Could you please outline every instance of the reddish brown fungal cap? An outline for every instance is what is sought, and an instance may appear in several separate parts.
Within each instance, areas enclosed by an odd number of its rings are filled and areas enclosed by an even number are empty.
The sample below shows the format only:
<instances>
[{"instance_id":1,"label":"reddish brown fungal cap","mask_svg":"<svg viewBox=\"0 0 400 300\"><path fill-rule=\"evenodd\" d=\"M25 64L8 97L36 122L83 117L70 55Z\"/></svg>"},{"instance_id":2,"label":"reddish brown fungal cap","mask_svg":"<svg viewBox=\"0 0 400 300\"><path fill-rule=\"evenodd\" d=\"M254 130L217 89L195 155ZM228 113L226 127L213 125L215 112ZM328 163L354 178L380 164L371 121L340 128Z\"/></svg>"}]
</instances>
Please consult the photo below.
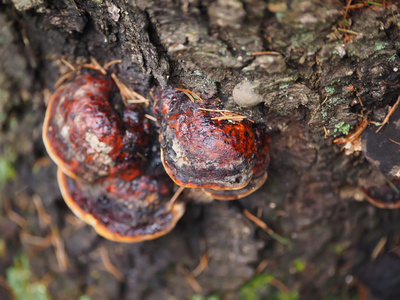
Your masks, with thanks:
<instances>
[{"instance_id":1,"label":"reddish brown fungal cap","mask_svg":"<svg viewBox=\"0 0 400 300\"><path fill-rule=\"evenodd\" d=\"M209 109L217 109L216 103L210 101L206 104L190 101L183 93L168 89L157 94L154 108L156 117L157 115L161 126L160 133L160 139L162 155L162 161L167 172L174 181L179 185L192 188L235 189L240 189L248 184L253 174L255 143L255 138L251 123L247 121L237 122L221 121L213 119L220 116L219 113L202 110L202 108Z\"/></svg>"},{"instance_id":2,"label":"reddish brown fungal cap","mask_svg":"<svg viewBox=\"0 0 400 300\"><path fill-rule=\"evenodd\" d=\"M173 106L182 101L186 101L188 97L185 97L184 93L178 91L171 87L167 87L166 89L157 89L154 94L153 112L159 123L161 123L164 117L169 113Z\"/></svg>"},{"instance_id":3,"label":"reddish brown fungal cap","mask_svg":"<svg viewBox=\"0 0 400 300\"><path fill-rule=\"evenodd\" d=\"M243 188L236 190L219 190L207 188L203 190L209 195L215 199L220 200L235 200L243 198L251 194L261 187L264 184L268 177L268 173L266 172L265 172L262 177L254 178L252 178L250 182Z\"/></svg>"},{"instance_id":4,"label":"reddish brown fungal cap","mask_svg":"<svg viewBox=\"0 0 400 300\"><path fill-rule=\"evenodd\" d=\"M236 190L218 190L206 188L205 192L214 198L220 200L234 200L246 197L254 192L264 184L268 177L268 173L267 171L269 164L270 160L269 151L269 144L270 138L266 133L264 128L257 128L254 130L256 139L256 149L255 164L253 170L253 176L251 180L244 188Z\"/></svg>"},{"instance_id":5,"label":"reddish brown fungal cap","mask_svg":"<svg viewBox=\"0 0 400 300\"><path fill-rule=\"evenodd\" d=\"M94 183L90 183L73 179L64 174L59 167L58 172L58 181L64 200L73 212L84 221L94 227L97 233L107 239L120 242L137 242L154 239L163 235L172 230L184 212L184 203L170 203L171 193L170 182L162 179L146 175L127 181L117 177L110 177L104 178Z\"/></svg>"},{"instance_id":6,"label":"reddish brown fungal cap","mask_svg":"<svg viewBox=\"0 0 400 300\"><path fill-rule=\"evenodd\" d=\"M48 106L43 127L43 140L49 154L56 163L68 176L93 181L103 176L112 175L124 172L128 180L141 174L144 162L143 157L149 147L149 135L151 131L142 109L135 105L125 109L114 82L110 77L99 72L90 70L90 72L75 74L71 80L58 88L52 97Z\"/></svg>"}]
</instances>

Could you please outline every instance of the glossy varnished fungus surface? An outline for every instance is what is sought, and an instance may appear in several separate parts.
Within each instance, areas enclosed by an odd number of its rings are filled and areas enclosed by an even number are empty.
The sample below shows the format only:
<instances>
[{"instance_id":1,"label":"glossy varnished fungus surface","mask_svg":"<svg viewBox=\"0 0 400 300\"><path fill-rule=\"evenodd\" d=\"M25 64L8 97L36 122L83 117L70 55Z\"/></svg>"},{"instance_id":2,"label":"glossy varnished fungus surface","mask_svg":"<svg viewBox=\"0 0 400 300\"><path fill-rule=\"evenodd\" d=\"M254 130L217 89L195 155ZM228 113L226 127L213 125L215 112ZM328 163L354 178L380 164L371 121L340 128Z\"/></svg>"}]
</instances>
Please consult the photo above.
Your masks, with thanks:
<instances>
[{"instance_id":1,"label":"glossy varnished fungus surface","mask_svg":"<svg viewBox=\"0 0 400 300\"><path fill-rule=\"evenodd\" d=\"M48 106L43 127L43 140L49 154L59 167L72 178L79 178L92 181L104 176L119 174L127 179L131 179L141 174L143 167L145 154L148 150L152 132L148 121L144 116L144 112L140 106L134 105L125 108L114 82L108 75L104 75L97 71L90 70L90 72L77 73L66 83L59 87L53 95Z\"/></svg>"},{"instance_id":2,"label":"glossy varnished fungus surface","mask_svg":"<svg viewBox=\"0 0 400 300\"><path fill-rule=\"evenodd\" d=\"M255 151L255 136L251 123L246 120L239 122L232 122L225 120L211 120L222 115L217 112L205 111L201 109L219 109L218 101L192 101L184 94L169 88L155 94L154 112L160 124L160 139L163 164L167 172L174 181L181 186L195 188L234 189L240 189L248 184L253 174Z\"/></svg>"},{"instance_id":3,"label":"glossy varnished fungus surface","mask_svg":"<svg viewBox=\"0 0 400 300\"><path fill-rule=\"evenodd\" d=\"M377 127L375 125L371 124L366 128L361 137L362 147L362 151L369 162L376 167L384 174L393 179L400 179L400 109L398 108L390 118L388 123L376 134Z\"/></svg>"},{"instance_id":4,"label":"glossy varnished fungus surface","mask_svg":"<svg viewBox=\"0 0 400 300\"><path fill-rule=\"evenodd\" d=\"M73 212L84 221L94 227L98 234L110 240L121 242L137 242L154 239L167 233L173 229L184 212L184 204L176 202L170 205L171 191L171 183L167 177L163 178L146 175L128 181L115 177L104 178L95 183L90 183L73 179L64 174L59 167L58 172L58 181L64 200Z\"/></svg>"},{"instance_id":5,"label":"glossy varnished fungus surface","mask_svg":"<svg viewBox=\"0 0 400 300\"><path fill-rule=\"evenodd\" d=\"M206 188L205 192L214 198L220 200L234 200L243 198L251 194L259 188L264 184L268 177L268 168L270 160L269 149L269 143L270 139L266 132L265 133L265 128L261 127L262 128L255 128L254 130L256 138L256 145L255 164L253 170L253 175L250 182L244 187L240 189L236 190L221 190Z\"/></svg>"}]
</instances>

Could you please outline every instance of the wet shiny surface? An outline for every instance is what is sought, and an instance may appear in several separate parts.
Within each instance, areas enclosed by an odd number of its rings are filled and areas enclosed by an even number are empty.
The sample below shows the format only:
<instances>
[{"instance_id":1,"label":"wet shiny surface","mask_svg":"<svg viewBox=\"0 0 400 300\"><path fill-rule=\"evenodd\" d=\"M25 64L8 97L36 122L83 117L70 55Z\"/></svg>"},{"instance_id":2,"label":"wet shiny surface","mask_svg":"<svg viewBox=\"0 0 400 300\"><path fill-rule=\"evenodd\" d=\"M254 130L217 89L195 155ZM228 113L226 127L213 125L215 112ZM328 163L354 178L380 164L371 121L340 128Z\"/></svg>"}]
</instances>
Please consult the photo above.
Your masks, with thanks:
<instances>
[{"instance_id":1,"label":"wet shiny surface","mask_svg":"<svg viewBox=\"0 0 400 300\"><path fill-rule=\"evenodd\" d=\"M69 81L57 89L50 101L46 114L43 131L43 139L49 154L59 167L58 174L58 181L64 200L74 213L88 224L92 225L101 236L114 241L125 242L137 242L156 238L172 230L184 211L184 203L170 203L173 184L164 171L160 157L160 149L154 126L145 116L145 110L137 104L125 106L121 99L120 93L111 77L104 75L97 71L90 70L75 74Z\"/></svg>"},{"instance_id":2,"label":"wet shiny surface","mask_svg":"<svg viewBox=\"0 0 400 300\"><path fill-rule=\"evenodd\" d=\"M255 147L255 162L253 170L253 175L250 182L244 187L240 189L236 190L221 190L206 188L204 191L215 199L222 200L234 200L243 198L251 194L259 188L264 184L268 177L268 172L267 172L270 160L269 149L269 145L270 137L266 133L264 127L254 128L255 138L256 138Z\"/></svg>"},{"instance_id":3,"label":"wet shiny surface","mask_svg":"<svg viewBox=\"0 0 400 300\"><path fill-rule=\"evenodd\" d=\"M176 203L170 207L169 202L172 195L172 185L169 178L144 175L129 181L116 177L105 178L94 183L90 183L73 179L67 176L59 169L58 180L64 199L74 213L94 227L97 232L104 237L112 240L126 242L133 242L152 239L164 234L171 230L183 213L184 208L182 203Z\"/></svg>"},{"instance_id":4,"label":"wet shiny surface","mask_svg":"<svg viewBox=\"0 0 400 300\"><path fill-rule=\"evenodd\" d=\"M251 179L255 163L256 149L255 135L251 123L246 120L239 122L231 122L227 120L211 120L222 115L217 112L205 111L201 109L220 109L218 101L206 101L202 103L198 101L192 102L181 92L173 91L172 88L157 93L154 108L155 114L158 118L161 127L160 138L163 162L167 172L177 184L187 187L204 187L226 189L238 189L244 187Z\"/></svg>"},{"instance_id":5,"label":"wet shiny surface","mask_svg":"<svg viewBox=\"0 0 400 300\"><path fill-rule=\"evenodd\" d=\"M48 152L59 166L70 176L92 181L103 176L111 175L125 172L126 180L141 175L144 163L143 158L150 147L150 140L153 133L148 120L144 116L143 110L140 106L134 105L125 108L122 102L115 84L111 78L96 71L89 73L77 74L67 83L58 88L54 94L49 104L44 125L43 137Z\"/></svg>"}]
</instances>

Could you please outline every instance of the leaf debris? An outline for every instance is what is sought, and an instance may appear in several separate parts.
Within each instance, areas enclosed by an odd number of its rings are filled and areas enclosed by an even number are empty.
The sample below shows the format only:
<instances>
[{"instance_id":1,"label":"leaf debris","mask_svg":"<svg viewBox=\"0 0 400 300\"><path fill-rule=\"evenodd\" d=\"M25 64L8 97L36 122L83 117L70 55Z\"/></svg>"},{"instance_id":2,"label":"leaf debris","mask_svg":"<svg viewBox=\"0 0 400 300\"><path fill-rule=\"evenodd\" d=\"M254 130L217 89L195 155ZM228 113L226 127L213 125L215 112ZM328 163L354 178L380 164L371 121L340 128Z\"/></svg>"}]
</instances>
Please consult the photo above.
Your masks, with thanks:
<instances>
[{"instance_id":1,"label":"leaf debris","mask_svg":"<svg viewBox=\"0 0 400 300\"><path fill-rule=\"evenodd\" d=\"M199 108L199 110L201 110L211 112L217 112L221 114L221 116L219 117L214 117L210 119L213 120L217 120L219 121L224 120L228 120L240 122L246 119L251 122L254 123L254 120L252 120L245 116L228 110L210 109L203 108Z\"/></svg>"}]
</instances>

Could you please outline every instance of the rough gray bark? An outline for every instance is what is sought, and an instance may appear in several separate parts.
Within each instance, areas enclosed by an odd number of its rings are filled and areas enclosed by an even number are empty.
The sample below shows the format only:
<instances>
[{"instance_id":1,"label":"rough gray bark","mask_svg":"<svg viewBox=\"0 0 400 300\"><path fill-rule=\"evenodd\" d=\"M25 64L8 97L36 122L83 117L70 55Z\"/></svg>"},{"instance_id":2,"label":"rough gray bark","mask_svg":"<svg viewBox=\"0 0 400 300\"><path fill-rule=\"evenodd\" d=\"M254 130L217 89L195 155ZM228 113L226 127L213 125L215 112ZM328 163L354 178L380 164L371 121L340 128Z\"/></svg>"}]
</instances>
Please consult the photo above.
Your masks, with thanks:
<instances>
[{"instance_id":1,"label":"rough gray bark","mask_svg":"<svg viewBox=\"0 0 400 300\"><path fill-rule=\"evenodd\" d=\"M242 285L256 274L256 268L263 260L269 263L263 274L272 274L287 285L291 291L299 291L302 299L322 299L330 294L344 300L354 294L354 281L346 281L371 247L383 236L397 232L399 212L379 210L368 204L355 201L360 182L377 174L361 154L346 156L332 141L346 123L355 128L361 113L375 121L382 121L388 105L397 100L399 72L400 28L399 9L397 5L364 8L351 13L351 30L359 34L350 41L344 42L345 34L338 30L343 19L343 3L335 0L260 1L256 0L106 1L11 1L1 4L0 92L2 157L13 162L16 172L13 179L2 191L3 211L7 213L8 202L30 225L21 229L6 217L0 220L0 237L7 242L6 255L0 265L4 268L12 264L13 251L35 252L34 270L39 278L50 272L54 277L48 288L59 299L70 299L85 294L97 299L166 299L169 295L182 300L199 293L219 295L222 299L239 299ZM46 103L57 79L67 68L59 62L62 57L73 63L85 62L91 55L102 63L122 58L117 75L133 89L145 95L155 86L173 84L189 89L206 99L218 97L224 101L226 108L243 113L258 122L266 123L271 131L271 163L268 181L260 191L240 201L202 203L195 198L190 201L185 215L174 232L156 241L129 245L117 244L98 238L91 228L75 226L65 220L70 213L62 202L55 179L56 167L39 160L46 156L40 138L40 130ZM60 229L70 261L69 272L60 272L52 247L40 252L19 235L24 233L45 236L48 230L39 226L37 214L31 201L35 196L42 199L46 210ZM281 245L244 217L243 208L257 214L281 235L291 239L291 246ZM208 269L196 278L203 291L194 291L185 279L185 270L194 270L202 253L209 253ZM120 283L102 267L99 251L101 247L107 248L113 262L126 277ZM247 80L237 97L263 100L256 107L240 109L233 99L233 88ZM276 289L270 286L261 292L261 299L276 294ZM251 52L274 51L279 55L252 56ZM295 260L304 262L306 266L301 272L294 267ZM329 134L324 137L324 126Z\"/></svg>"}]
</instances>

